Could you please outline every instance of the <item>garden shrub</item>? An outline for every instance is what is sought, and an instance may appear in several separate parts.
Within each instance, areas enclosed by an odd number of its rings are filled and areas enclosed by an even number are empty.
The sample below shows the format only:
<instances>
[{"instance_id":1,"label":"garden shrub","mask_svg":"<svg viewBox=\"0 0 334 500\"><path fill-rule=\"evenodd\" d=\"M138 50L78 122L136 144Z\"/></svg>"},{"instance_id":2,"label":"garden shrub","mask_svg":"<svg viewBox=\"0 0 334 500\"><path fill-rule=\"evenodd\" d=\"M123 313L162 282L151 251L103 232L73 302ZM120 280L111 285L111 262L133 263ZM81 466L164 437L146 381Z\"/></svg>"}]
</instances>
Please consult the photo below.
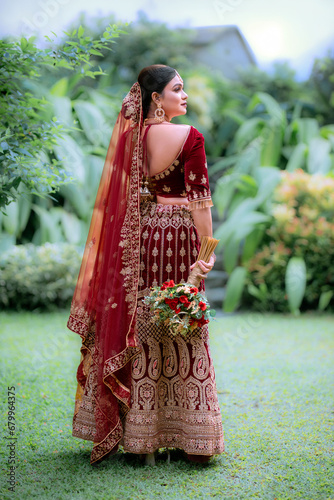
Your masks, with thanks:
<instances>
[{"instance_id":1,"label":"garden shrub","mask_svg":"<svg viewBox=\"0 0 334 500\"><path fill-rule=\"evenodd\" d=\"M71 244L65 243L47 243L42 246L36 246L32 244L14 246L0 257L0 309L28 309L32 310L37 308L50 310L58 308L67 307L70 303L74 290L80 266L82 253L81 249Z\"/></svg>"},{"instance_id":2,"label":"garden shrub","mask_svg":"<svg viewBox=\"0 0 334 500\"><path fill-rule=\"evenodd\" d=\"M248 270L248 278L246 290L246 300L251 301L256 308L283 311L289 311L288 302L285 290L285 275L288 262L291 257L301 257L305 261L307 273L306 289L301 308L305 310L319 307L319 299L326 296L329 309L334 310L333 292L334 288L334 177L317 174L311 175L299 169L293 172L281 171L282 181L276 188L274 192L272 209L273 221L271 225L267 230L263 243L247 266Z\"/></svg>"}]
</instances>

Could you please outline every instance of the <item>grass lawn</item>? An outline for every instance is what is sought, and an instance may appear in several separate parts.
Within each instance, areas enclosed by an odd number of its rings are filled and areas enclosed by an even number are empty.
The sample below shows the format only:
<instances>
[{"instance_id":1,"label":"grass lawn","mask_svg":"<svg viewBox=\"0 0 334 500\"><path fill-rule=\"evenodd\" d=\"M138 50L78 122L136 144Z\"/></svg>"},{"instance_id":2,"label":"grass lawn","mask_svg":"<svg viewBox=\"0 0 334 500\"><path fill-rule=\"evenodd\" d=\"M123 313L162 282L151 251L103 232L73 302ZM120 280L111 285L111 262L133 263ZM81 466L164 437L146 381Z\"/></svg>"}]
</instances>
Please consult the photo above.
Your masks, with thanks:
<instances>
[{"instance_id":1,"label":"grass lawn","mask_svg":"<svg viewBox=\"0 0 334 500\"><path fill-rule=\"evenodd\" d=\"M334 316L306 314L296 318L282 315L242 314L223 316L211 324L211 348L214 361L226 443L226 452L205 465L187 463L178 453L172 453L170 465L166 460L166 454L162 453L155 467L142 466L137 456L121 453L93 467L89 461L92 444L70 436L76 385L75 374L79 358L80 337L66 329L67 312L48 314L0 313L0 327L2 343L2 384L1 411L2 437L10 437L7 425L7 387L15 386L16 400L16 492L7 491L6 475L8 471L9 441L2 438L1 453L2 485L0 498L7 499L159 499L261 499L270 500L303 499L334 499L333 419L334 345Z\"/></svg>"}]
</instances>

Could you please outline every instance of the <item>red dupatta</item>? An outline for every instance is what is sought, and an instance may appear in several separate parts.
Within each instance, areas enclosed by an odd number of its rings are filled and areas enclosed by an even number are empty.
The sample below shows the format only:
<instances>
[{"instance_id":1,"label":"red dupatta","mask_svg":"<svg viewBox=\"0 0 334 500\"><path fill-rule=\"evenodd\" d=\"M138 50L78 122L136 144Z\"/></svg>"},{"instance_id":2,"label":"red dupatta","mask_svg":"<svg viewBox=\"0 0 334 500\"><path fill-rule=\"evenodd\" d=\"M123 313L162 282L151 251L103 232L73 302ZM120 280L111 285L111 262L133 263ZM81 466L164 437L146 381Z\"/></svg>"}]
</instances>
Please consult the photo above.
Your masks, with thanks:
<instances>
[{"instance_id":1,"label":"red dupatta","mask_svg":"<svg viewBox=\"0 0 334 500\"><path fill-rule=\"evenodd\" d=\"M142 177L142 107L140 85L136 82L123 101L110 141L95 204L90 227L67 326L71 330L79 334L82 339L81 353L82 357L77 374L78 386L74 419L75 423L83 398L90 399L91 417L94 421L93 430L88 436L73 434L94 441L91 459L91 464L111 452L116 452L123 434L122 419L130 407L130 360L139 350L136 340L136 305L139 274L140 244L140 189Z\"/></svg>"}]
</instances>

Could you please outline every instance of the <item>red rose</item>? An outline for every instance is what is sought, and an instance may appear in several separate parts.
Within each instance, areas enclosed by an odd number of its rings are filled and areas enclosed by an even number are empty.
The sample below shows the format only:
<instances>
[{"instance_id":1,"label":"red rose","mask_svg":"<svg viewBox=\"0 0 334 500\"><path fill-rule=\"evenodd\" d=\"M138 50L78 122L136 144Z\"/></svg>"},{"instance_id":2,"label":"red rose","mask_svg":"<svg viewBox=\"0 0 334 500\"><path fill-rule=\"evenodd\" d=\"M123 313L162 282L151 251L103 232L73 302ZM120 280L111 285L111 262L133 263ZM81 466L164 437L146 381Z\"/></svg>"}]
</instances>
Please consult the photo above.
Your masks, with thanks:
<instances>
[{"instance_id":1,"label":"red rose","mask_svg":"<svg viewBox=\"0 0 334 500\"><path fill-rule=\"evenodd\" d=\"M177 314L181 312L181 308L180 307L175 309L175 313Z\"/></svg>"},{"instance_id":2,"label":"red rose","mask_svg":"<svg viewBox=\"0 0 334 500\"><path fill-rule=\"evenodd\" d=\"M166 298L165 301L166 304L170 306L169 307L173 310L175 310L177 306L178 302L178 299L177 298L173 299L170 299Z\"/></svg>"},{"instance_id":3,"label":"red rose","mask_svg":"<svg viewBox=\"0 0 334 500\"><path fill-rule=\"evenodd\" d=\"M203 311L205 311L207 307L205 303L203 302L199 302L199 308Z\"/></svg>"},{"instance_id":4,"label":"red rose","mask_svg":"<svg viewBox=\"0 0 334 500\"><path fill-rule=\"evenodd\" d=\"M184 304L185 307L188 307L190 304L190 302L189 302L187 297L184 295L182 295L179 299L180 302Z\"/></svg>"},{"instance_id":5,"label":"red rose","mask_svg":"<svg viewBox=\"0 0 334 500\"><path fill-rule=\"evenodd\" d=\"M198 292L198 288L196 287L191 287L190 290L190 292L195 294L195 296Z\"/></svg>"},{"instance_id":6,"label":"red rose","mask_svg":"<svg viewBox=\"0 0 334 500\"><path fill-rule=\"evenodd\" d=\"M209 321L204 318L204 314L198 321L197 319L197 326L200 327L208 323Z\"/></svg>"},{"instance_id":7,"label":"red rose","mask_svg":"<svg viewBox=\"0 0 334 500\"><path fill-rule=\"evenodd\" d=\"M172 280L168 281L165 281L162 285L160 289L160 290L164 290L168 288L169 287L174 287L175 285L174 281Z\"/></svg>"}]
</instances>

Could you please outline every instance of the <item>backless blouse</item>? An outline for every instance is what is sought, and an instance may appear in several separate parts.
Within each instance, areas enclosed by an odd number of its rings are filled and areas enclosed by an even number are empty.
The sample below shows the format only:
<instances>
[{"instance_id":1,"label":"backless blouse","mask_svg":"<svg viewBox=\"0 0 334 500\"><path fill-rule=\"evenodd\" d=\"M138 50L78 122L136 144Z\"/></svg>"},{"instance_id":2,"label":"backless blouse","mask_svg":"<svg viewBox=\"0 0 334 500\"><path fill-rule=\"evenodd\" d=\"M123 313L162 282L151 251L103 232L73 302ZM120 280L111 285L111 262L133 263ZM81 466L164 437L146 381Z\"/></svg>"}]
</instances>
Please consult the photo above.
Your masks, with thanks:
<instances>
[{"instance_id":1,"label":"backless blouse","mask_svg":"<svg viewBox=\"0 0 334 500\"><path fill-rule=\"evenodd\" d=\"M189 203L189 209L203 208L212 206L211 194L208 177L206 156L204 146L204 136L199 132L194 127L190 126L187 136L175 160L164 170L149 178L149 188L152 193L166 198L173 197L184 197L188 199ZM144 150L144 159L146 156L146 138L148 130L152 124L148 125L143 138Z\"/></svg>"}]
</instances>

